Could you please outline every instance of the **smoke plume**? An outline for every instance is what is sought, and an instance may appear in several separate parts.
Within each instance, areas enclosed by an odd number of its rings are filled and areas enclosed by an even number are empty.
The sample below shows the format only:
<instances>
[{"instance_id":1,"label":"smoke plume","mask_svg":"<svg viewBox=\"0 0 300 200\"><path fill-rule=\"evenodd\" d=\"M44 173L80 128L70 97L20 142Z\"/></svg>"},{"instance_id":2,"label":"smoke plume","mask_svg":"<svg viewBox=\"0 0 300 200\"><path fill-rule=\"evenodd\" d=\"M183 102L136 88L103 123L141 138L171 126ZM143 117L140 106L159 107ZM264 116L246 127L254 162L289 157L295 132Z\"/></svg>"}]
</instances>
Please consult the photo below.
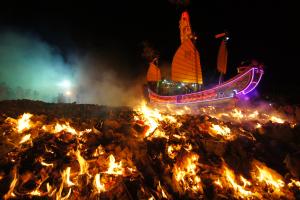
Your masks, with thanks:
<instances>
[{"instance_id":1,"label":"smoke plume","mask_svg":"<svg viewBox=\"0 0 300 200\"><path fill-rule=\"evenodd\" d=\"M132 105L141 95L141 85L137 79L130 82L125 79L120 78L116 72L108 69L114 69L114 67L110 66L104 62L102 63L89 52L85 52L82 56L72 52L68 52L67 55L62 55L60 49L44 41L35 35L28 33L27 34L10 31L2 31L0 34L0 100L11 99L25 99L40 100L48 102L65 102L88 103L117 106L122 105Z\"/></svg>"}]
</instances>

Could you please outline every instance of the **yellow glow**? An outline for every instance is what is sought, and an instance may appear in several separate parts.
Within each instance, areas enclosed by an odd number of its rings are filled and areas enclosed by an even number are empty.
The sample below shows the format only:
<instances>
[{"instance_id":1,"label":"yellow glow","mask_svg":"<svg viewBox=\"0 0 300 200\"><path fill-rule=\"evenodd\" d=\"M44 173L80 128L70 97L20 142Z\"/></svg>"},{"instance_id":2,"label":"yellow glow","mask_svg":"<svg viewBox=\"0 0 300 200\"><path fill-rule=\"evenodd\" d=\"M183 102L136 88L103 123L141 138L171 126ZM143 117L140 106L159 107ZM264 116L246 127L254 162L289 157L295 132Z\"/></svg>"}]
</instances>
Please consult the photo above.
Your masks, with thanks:
<instances>
[{"instance_id":1,"label":"yellow glow","mask_svg":"<svg viewBox=\"0 0 300 200\"><path fill-rule=\"evenodd\" d=\"M247 190L242 186L238 184L235 180L235 176L232 170L231 170L225 166L225 171L224 171L227 182L230 184L231 188L235 191L236 195L236 196L244 198L247 197L251 196L254 194L251 191ZM244 180L244 185L248 183L245 178L241 179Z\"/></svg>"},{"instance_id":2,"label":"yellow glow","mask_svg":"<svg viewBox=\"0 0 300 200\"><path fill-rule=\"evenodd\" d=\"M17 129L18 133L21 133L25 130L27 130L31 128L31 121L30 119L33 115L29 113L24 113L17 121Z\"/></svg>"},{"instance_id":3,"label":"yellow glow","mask_svg":"<svg viewBox=\"0 0 300 200\"><path fill-rule=\"evenodd\" d=\"M166 194L166 193L162 187L160 183L160 180L157 187L158 192L159 191L161 191L161 195L163 198L168 199L167 195Z\"/></svg>"},{"instance_id":4,"label":"yellow glow","mask_svg":"<svg viewBox=\"0 0 300 200\"><path fill-rule=\"evenodd\" d=\"M63 179L67 186L70 186L68 187L75 185L70 179L71 167L67 167L66 170L63 171L62 176Z\"/></svg>"},{"instance_id":5,"label":"yellow glow","mask_svg":"<svg viewBox=\"0 0 300 200\"><path fill-rule=\"evenodd\" d=\"M111 154L109 157L109 164L108 168L106 172L107 174L122 175L124 172L124 170L122 166L122 162L120 161L119 163L115 162L115 157Z\"/></svg>"},{"instance_id":6,"label":"yellow glow","mask_svg":"<svg viewBox=\"0 0 300 200\"><path fill-rule=\"evenodd\" d=\"M55 126L54 131L54 133L58 133L62 131L64 131L72 134L75 135L77 134L77 131L73 128L70 126L68 122L64 123L66 124L61 124L57 123Z\"/></svg>"},{"instance_id":7,"label":"yellow glow","mask_svg":"<svg viewBox=\"0 0 300 200\"><path fill-rule=\"evenodd\" d=\"M94 181L94 186L99 194L100 193L103 191L105 191L105 186L101 183L100 174L99 172L98 174L96 174Z\"/></svg>"},{"instance_id":8,"label":"yellow glow","mask_svg":"<svg viewBox=\"0 0 300 200\"><path fill-rule=\"evenodd\" d=\"M165 134L165 132L158 129L156 129L153 134L149 137L150 141L152 138L164 138L169 139L169 136Z\"/></svg>"},{"instance_id":9,"label":"yellow glow","mask_svg":"<svg viewBox=\"0 0 300 200\"><path fill-rule=\"evenodd\" d=\"M19 143L20 144L27 142L29 139L30 141L31 135L32 134L28 134L24 136L23 136Z\"/></svg>"},{"instance_id":10,"label":"yellow glow","mask_svg":"<svg viewBox=\"0 0 300 200\"><path fill-rule=\"evenodd\" d=\"M300 181L293 179L292 178L289 184L288 182L288 187L292 187L295 186L299 188L300 190Z\"/></svg>"},{"instance_id":11,"label":"yellow glow","mask_svg":"<svg viewBox=\"0 0 300 200\"><path fill-rule=\"evenodd\" d=\"M241 110L240 110L236 108L232 110L231 114L234 118L241 119L244 117L244 116Z\"/></svg>"},{"instance_id":12,"label":"yellow glow","mask_svg":"<svg viewBox=\"0 0 300 200\"><path fill-rule=\"evenodd\" d=\"M145 137L147 137L154 132L159 125L159 122L164 121L166 121L170 123L177 123L177 121L173 116L167 115L162 115L158 109L153 109L149 108L146 104L146 102L142 102L143 103L135 108L135 109L139 114L140 112L140 116L137 116L136 115L135 120L141 119L140 120L144 121L145 124L149 126L149 128L146 132L144 136ZM180 125L179 123L178 126Z\"/></svg>"},{"instance_id":13,"label":"yellow glow","mask_svg":"<svg viewBox=\"0 0 300 200\"><path fill-rule=\"evenodd\" d=\"M173 159L177 156L178 152L181 148L181 145L180 144L174 145L176 144L172 144L170 145L169 145L167 149L168 155L171 159Z\"/></svg>"},{"instance_id":14,"label":"yellow glow","mask_svg":"<svg viewBox=\"0 0 300 200\"><path fill-rule=\"evenodd\" d=\"M263 126L259 123L257 123L256 126L257 129L261 128Z\"/></svg>"},{"instance_id":15,"label":"yellow glow","mask_svg":"<svg viewBox=\"0 0 300 200\"><path fill-rule=\"evenodd\" d=\"M37 196L41 196L42 193L38 190L37 189L29 193L30 195Z\"/></svg>"},{"instance_id":16,"label":"yellow glow","mask_svg":"<svg viewBox=\"0 0 300 200\"><path fill-rule=\"evenodd\" d=\"M275 171L267 167L262 163L258 161L254 160L256 161L253 161L253 166L255 167L256 171L257 172L252 174L254 179L256 179L258 182L263 183L272 188L274 192L275 193L279 194L283 194L283 192L281 191L285 185L282 176Z\"/></svg>"},{"instance_id":17,"label":"yellow glow","mask_svg":"<svg viewBox=\"0 0 300 200\"><path fill-rule=\"evenodd\" d=\"M286 122L284 120L280 118L275 116L271 116L270 120L273 122L282 124L282 123Z\"/></svg>"},{"instance_id":18,"label":"yellow glow","mask_svg":"<svg viewBox=\"0 0 300 200\"><path fill-rule=\"evenodd\" d=\"M81 156L80 150L77 150L76 152L76 156L80 166L80 175L84 174L88 174L88 168L89 166L85 159Z\"/></svg>"},{"instance_id":19,"label":"yellow glow","mask_svg":"<svg viewBox=\"0 0 300 200\"><path fill-rule=\"evenodd\" d=\"M199 156L196 154L192 153L187 156L181 161L176 163L173 168L173 176L175 180L180 188L180 190L186 191L190 191L194 193L202 193L203 191L201 180L200 176L197 175L199 168L197 164Z\"/></svg>"},{"instance_id":20,"label":"yellow glow","mask_svg":"<svg viewBox=\"0 0 300 200\"><path fill-rule=\"evenodd\" d=\"M225 139L230 140L235 136L231 134L231 132L230 128L224 125L212 124L211 125L208 132L211 136L215 137L219 135L220 136L221 136Z\"/></svg>"},{"instance_id":21,"label":"yellow glow","mask_svg":"<svg viewBox=\"0 0 300 200\"><path fill-rule=\"evenodd\" d=\"M14 176L12 182L10 184L8 192L2 197L5 199L9 199L10 197L14 197L15 195L13 192L17 183L18 179L17 178L17 171L15 167L13 170L13 172Z\"/></svg>"}]
</instances>

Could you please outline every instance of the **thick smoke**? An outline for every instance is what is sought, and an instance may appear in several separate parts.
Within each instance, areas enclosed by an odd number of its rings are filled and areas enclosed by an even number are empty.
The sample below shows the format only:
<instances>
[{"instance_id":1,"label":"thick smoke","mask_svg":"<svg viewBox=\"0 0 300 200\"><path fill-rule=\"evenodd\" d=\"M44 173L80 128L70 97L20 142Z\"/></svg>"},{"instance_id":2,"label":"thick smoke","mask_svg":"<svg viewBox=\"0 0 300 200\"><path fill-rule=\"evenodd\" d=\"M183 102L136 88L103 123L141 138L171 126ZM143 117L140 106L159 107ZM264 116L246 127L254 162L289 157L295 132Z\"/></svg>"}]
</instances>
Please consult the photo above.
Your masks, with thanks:
<instances>
[{"instance_id":1,"label":"thick smoke","mask_svg":"<svg viewBox=\"0 0 300 200\"><path fill-rule=\"evenodd\" d=\"M123 75L114 70L113 69L117 66L110 66L113 64L108 64L98 59L96 55L90 54L82 58L80 64L76 67L75 72L75 77L74 77L78 84L76 89L78 93L78 102L82 102L85 103L89 102L106 105L119 106L133 106L142 100L142 88L143 78L137 78L133 80L128 79Z\"/></svg>"},{"instance_id":2,"label":"thick smoke","mask_svg":"<svg viewBox=\"0 0 300 200\"><path fill-rule=\"evenodd\" d=\"M13 32L8 31L0 33L0 87L0 99L18 99L22 98L37 99L48 101L52 101L55 96L60 92L62 92L59 83L64 80L70 79L72 75L72 70L59 54L58 50L48 45L40 39L35 38L29 34L23 35Z\"/></svg>"},{"instance_id":3,"label":"thick smoke","mask_svg":"<svg viewBox=\"0 0 300 200\"><path fill-rule=\"evenodd\" d=\"M74 52L68 52L68 54L63 56L59 49L45 42L35 35L20 33L10 31L0 32L0 100L11 99L25 99L40 100L48 102L64 102L89 103L118 106L121 105L131 105L135 103L141 95L141 84L136 81L129 82L120 78L114 71L110 70L111 66L103 64L88 52L81 56L74 54Z\"/></svg>"}]
</instances>

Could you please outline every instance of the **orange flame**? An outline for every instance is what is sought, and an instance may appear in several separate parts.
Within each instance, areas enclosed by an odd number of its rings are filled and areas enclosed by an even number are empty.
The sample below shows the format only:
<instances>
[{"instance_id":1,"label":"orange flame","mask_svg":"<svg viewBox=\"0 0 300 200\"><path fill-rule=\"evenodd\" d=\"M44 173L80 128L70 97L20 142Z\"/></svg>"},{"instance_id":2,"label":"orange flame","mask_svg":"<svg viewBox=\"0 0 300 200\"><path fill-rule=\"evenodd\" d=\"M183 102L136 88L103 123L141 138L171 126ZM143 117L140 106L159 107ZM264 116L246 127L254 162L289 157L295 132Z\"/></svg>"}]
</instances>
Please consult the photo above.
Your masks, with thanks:
<instances>
[{"instance_id":1,"label":"orange flame","mask_svg":"<svg viewBox=\"0 0 300 200\"><path fill-rule=\"evenodd\" d=\"M244 118L244 116L241 110L240 110L236 108L232 110L231 115L235 118L240 119Z\"/></svg>"},{"instance_id":2,"label":"orange flame","mask_svg":"<svg viewBox=\"0 0 300 200\"><path fill-rule=\"evenodd\" d=\"M178 152L181 148L181 145L180 144L174 145L176 144L172 144L167 147L168 156L172 159L173 159L177 156Z\"/></svg>"},{"instance_id":3,"label":"orange flame","mask_svg":"<svg viewBox=\"0 0 300 200\"><path fill-rule=\"evenodd\" d=\"M67 186L70 186L68 187L75 185L70 179L70 177L71 167L67 167L66 170L63 171L62 176L63 179Z\"/></svg>"},{"instance_id":4,"label":"orange flame","mask_svg":"<svg viewBox=\"0 0 300 200\"><path fill-rule=\"evenodd\" d=\"M77 150L76 152L76 156L80 166L80 173L79 173L80 175L84 174L88 174L88 170L89 166L85 159L81 156L80 150Z\"/></svg>"},{"instance_id":5,"label":"orange flame","mask_svg":"<svg viewBox=\"0 0 300 200\"><path fill-rule=\"evenodd\" d=\"M105 153L105 151L101 145L99 145L95 150L93 154L94 157L98 157L98 156L106 154Z\"/></svg>"},{"instance_id":6,"label":"orange flame","mask_svg":"<svg viewBox=\"0 0 300 200\"><path fill-rule=\"evenodd\" d=\"M165 132L158 129L156 129L153 134L149 137L147 138L150 140L153 138L164 138L169 139L169 136L165 134Z\"/></svg>"},{"instance_id":7,"label":"orange flame","mask_svg":"<svg viewBox=\"0 0 300 200\"><path fill-rule=\"evenodd\" d=\"M10 198L12 197L16 197L15 196L14 192L13 194L14 190L14 189L16 185L18 180L17 177L17 170L15 167L13 170L13 179L11 183L10 182L9 191L4 195L3 199L4 198L5 200Z\"/></svg>"},{"instance_id":8,"label":"orange flame","mask_svg":"<svg viewBox=\"0 0 300 200\"><path fill-rule=\"evenodd\" d=\"M194 193L203 193L203 190L201 182L201 178L197 174L199 170L197 162L199 157L196 153L191 153L183 159L182 162L178 162L174 165L173 170L173 177L178 185L177 188L179 191L183 190L183 192L190 191Z\"/></svg>"},{"instance_id":9,"label":"orange flame","mask_svg":"<svg viewBox=\"0 0 300 200\"><path fill-rule=\"evenodd\" d=\"M158 183L157 189L161 194L162 198L167 199L168 199L168 197L166 193L162 187L160 181Z\"/></svg>"},{"instance_id":10,"label":"orange flame","mask_svg":"<svg viewBox=\"0 0 300 200\"><path fill-rule=\"evenodd\" d=\"M75 135L77 134L77 131L69 125L69 122L65 122L65 124L60 124L58 123L56 124L54 129L54 133L58 133L62 131L64 131L72 134Z\"/></svg>"},{"instance_id":11,"label":"orange flame","mask_svg":"<svg viewBox=\"0 0 300 200\"><path fill-rule=\"evenodd\" d=\"M29 139L30 141L31 135L32 134L26 134L26 135L22 137L19 143L20 144L27 142Z\"/></svg>"},{"instance_id":12,"label":"orange flame","mask_svg":"<svg viewBox=\"0 0 300 200\"><path fill-rule=\"evenodd\" d=\"M115 157L111 154L109 157L109 164L108 168L106 172L107 174L122 175L124 172L124 168L122 166L122 161L118 162L120 163L115 162Z\"/></svg>"},{"instance_id":13,"label":"orange flame","mask_svg":"<svg viewBox=\"0 0 300 200\"><path fill-rule=\"evenodd\" d=\"M258 161L254 160L253 163L254 168L255 166L256 172L257 173L253 173L253 178L257 180L259 181L257 182L263 183L272 188L274 192L275 193L279 194L283 194L281 190L284 186L285 188L285 184L283 180L282 176L275 171L267 167L262 163Z\"/></svg>"},{"instance_id":14,"label":"orange flame","mask_svg":"<svg viewBox=\"0 0 300 200\"><path fill-rule=\"evenodd\" d=\"M300 190L300 181L293 179L292 178L289 184L288 182L288 187L292 187L295 186L299 188Z\"/></svg>"},{"instance_id":15,"label":"orange flame","mask_svg":"<svg viewBox=\"0 0 300 200\"><path fill-rule=\"evenodd\" d=\"M25 130L29 130L31 127L31 121L30 119L33 115L29 113L24 113L17 121L17 129L18 133L22 133Z\"/></svg>"},{"instance_id":16,"label":"orange flame","mask_svg":"<svg viewBox=\"0 0 300 200\"><path fill-rule=\"evenodd\" d=\"M242 180L244 184L244 186L239 185L235 180L235 175L232 170L231 170L225 166L224 172L225 174L226 179L228 183L234 191L236 196L244 198L247 197L255 195L250 191L245 189L245 186L249 185L249 181L247 181L244 177L240 176L242 177L241 181Z\"/></svg>"},{"instance_id":17,"label":"orange flame","mask_svg":"<svg viewBox=\"0 0 300 200\"><path fill-rule=\"evenodd\" d=\"M140 112L140 116L136 116L135 119L139 119L144 121L145 124L149 126L149 129L146 131L145 136L146 137L150 136L150 134L154 132L159 125L159 122L164 120L169 122L172 123L177 123L177 121L174 117L169 115L162 115L158 109L152 109L148 107L147 107L145 102L141 102L143 103L135 109L139 114ZM180 126L180 124L176 124L179 126Z\"/></svg>"},{"instance_id":18,"label":"orange flame","mask_svg":"<svg viewBox=\"0 0 300 200\"><path fill-rule=\"evenodd\" d=\"M285 122L284 120L280 118L275 116L271 116L270 119L272 122L279 123L281 124Z\"/></svg>"},{"instance_id":19,"label":"orange flame","mask_svg":"<svg viewBox=\"0 0 300 200\"><path fill-rule=\"evenodd\" d=\"M69 180L70 172L70 167L67 167L66 170L65 170L61 173L62 181L58 191L56 194L56 200L63 200L68 199L71 194L72 190L70 187L68 193L63 197L62 198L62 193L64 186L65 183L68 186L76 185Z\"/></svg>"},{"instance_id":20,"label":"orange flame","mask_svg":"<svg viewBox=\"0 0 300 200\"><path fill-rule=\"evenodd\" d=\"M104 184L101 183L100 174L99 172L98 174L96 174L94 181L94 186L99 194L100 193L103 191L105 191L105 187Z\"/></svg>"},{"instance_id":21,"label":"orange flame","mask_svg":"<svg viewBox=\"0 0 300 200\"><path fill-rule=\"evenodd\" d=\"M212 124L211 125L208 132L211 136L216 137L216 136L220 136L227 140L231 140L235 137L234 136L231 132L230 128L224 125Z\"/></svg>"}]
</instances>

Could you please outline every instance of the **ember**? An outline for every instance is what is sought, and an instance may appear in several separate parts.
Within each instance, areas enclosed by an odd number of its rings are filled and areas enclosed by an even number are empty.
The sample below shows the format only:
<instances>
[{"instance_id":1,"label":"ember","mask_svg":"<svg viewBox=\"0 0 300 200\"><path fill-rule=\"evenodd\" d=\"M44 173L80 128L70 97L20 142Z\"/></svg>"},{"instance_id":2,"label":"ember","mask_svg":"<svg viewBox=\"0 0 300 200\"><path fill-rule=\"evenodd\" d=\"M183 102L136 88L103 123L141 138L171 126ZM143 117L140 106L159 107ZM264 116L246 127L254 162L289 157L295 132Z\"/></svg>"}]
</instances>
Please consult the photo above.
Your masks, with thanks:
<instances>
[{"instance_id":1,"label":"ember","mask_svg":"<svg viewBox=\"0 0 300 200\"><path fill-rule=\"evenodd\" d=\"M293 155L291 150L299 145L296 134L299 129L298 125L290 126L289 121L282 122L273 115L251 110L236 108L221 112L211 107L203 113L204 108L200 109L198 115L186 114L192 112L187 108L167 108L176 110L174 115L169 115L165 110L153 109L144 105L133 110L115 111L104 118L92 118L81 122L75 118L65 119L26 113L15 119L9 117L2 118L0 129L2 133L1 137L0 184L2 185L1 194L2 199L46 198L51 199L179 199L219 198L238 199L297 199L300 191L298 157ZM273 153L278 152L283 137L285 148L275 158ZM277 128L287 133L277 133ZM279 127L272 130L273 126Z\"/></svg>"}]
</instances>

